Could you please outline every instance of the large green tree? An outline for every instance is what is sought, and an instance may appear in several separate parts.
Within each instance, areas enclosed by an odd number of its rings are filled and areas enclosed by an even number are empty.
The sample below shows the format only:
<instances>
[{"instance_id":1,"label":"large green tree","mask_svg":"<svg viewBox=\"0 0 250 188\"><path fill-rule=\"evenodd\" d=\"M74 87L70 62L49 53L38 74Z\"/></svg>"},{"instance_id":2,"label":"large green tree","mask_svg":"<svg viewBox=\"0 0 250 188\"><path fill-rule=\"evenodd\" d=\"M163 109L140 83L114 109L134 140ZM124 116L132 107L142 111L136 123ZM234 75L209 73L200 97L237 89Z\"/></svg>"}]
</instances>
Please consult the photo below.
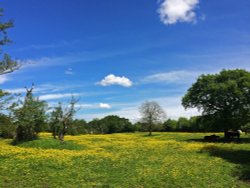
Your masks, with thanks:
<instances>
[{"instance_id":1,"label":"large green tree","mask_svg":"<svg viewBox=\"0 0 250 188\"><path fill-rule=\"evenodd\" d=\"M188 90L186 94L182 99L182 105L186 108L197 108L204 114L202 115L206 117L214 120L216 126L220 126L220 129L226 131L229 129L238 129L242 125L246 124L250 119L250 72L240 69L234 70L222 70L220 73L216 74L201 75L197 80Z\"/></svg>"}]
</instances>

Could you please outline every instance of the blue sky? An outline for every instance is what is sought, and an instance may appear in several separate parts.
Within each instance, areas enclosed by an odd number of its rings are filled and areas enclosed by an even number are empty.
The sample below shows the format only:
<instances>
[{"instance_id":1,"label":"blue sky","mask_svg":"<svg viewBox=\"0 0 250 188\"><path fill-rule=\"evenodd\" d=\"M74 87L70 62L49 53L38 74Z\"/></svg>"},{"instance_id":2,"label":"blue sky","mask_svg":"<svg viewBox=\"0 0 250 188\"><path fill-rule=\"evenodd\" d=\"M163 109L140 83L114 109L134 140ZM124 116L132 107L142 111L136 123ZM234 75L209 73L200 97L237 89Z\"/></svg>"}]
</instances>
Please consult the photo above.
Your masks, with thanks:
<instances>
[{"instance_id":1,"label":"blue sky","mask_svg":"<svg viewBox=\"0 0 250 188\"><path fill-rule=\"evenodd\" d=\"M23 65L21 69L13 73L0 77L1 88L14 92L24 92L24 86L28 87L35 83L35 95L48 102L52 106L60 101L66 103L72 94L79 97L77 117L89 120L113 114L128 118L135 122L139 117L138 108L143 101L150 100L157 101L165 110L169 118L176 118L182 116L189 117L198 113L195 109L185 111L181 105L181 98L200 74L215 73L223 69L243 68L250 71L250 1L244 0L222 0L218 1L212 0L153 0L149 1L143 0L76 0L72 1L66 0L2 0L0 5L5 11L4 19L14 19L15 27L9 30L8 34L14 43L4 48L6 52L20 61Z\"/></svg>"}]
</instances>

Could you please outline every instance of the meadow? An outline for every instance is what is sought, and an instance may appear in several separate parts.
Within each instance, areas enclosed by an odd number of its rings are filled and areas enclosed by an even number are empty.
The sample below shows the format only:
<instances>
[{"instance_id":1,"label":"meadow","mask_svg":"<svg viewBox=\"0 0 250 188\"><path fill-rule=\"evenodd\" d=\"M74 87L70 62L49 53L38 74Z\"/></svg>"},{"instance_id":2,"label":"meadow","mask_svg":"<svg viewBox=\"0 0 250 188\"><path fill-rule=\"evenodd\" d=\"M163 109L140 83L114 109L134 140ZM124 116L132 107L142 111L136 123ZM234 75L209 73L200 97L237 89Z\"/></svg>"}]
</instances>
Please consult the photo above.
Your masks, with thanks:
<instances>
[{"instance_id":1,"label":"meadow","mask_svg":"<svg viewBox=\"0 0 250 188\"><path fill-rule=\"evenodd\" d=\"M53 139L50 133L41 133L39 139L32 141L23 143L16 146L11 145L11 140L5 139L0 139L0 187L4 188L15 187L37 187L41 188L50 187L127 187L192 187L250 187L250 135L244 135L240 142L225 143L223 140L216 143L203 142L202 137L210 134L198 133L154 133L150 137L145 133L97 135L66 136L63 144L58 141Z\"/></svg>"}]
</instances>

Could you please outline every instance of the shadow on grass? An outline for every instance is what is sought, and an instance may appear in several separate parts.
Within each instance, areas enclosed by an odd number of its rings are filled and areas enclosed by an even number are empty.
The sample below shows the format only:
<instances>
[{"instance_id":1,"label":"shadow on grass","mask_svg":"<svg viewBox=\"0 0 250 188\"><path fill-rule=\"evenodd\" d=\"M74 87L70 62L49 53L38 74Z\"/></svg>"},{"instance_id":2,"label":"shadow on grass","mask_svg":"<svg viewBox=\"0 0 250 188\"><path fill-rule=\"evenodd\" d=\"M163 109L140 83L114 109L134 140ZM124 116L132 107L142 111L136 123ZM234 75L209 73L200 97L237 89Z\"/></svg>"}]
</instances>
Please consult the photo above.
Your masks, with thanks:
<instances>
[{"instance_id":1,"label":"shadow on grass","mask_svg":"<svg viewBox=\"0 0 250 188\"><path fill-rule=\"evenodd\" d=\"M146 134L145 135L141 135L141 137L146 137L151 138L156 137L161 135L157 134L154 134L150 135Z\"/></svg>"},{"instance_id":2,"label":"shadow on grass","mask_svg":"<svg viewBox=\"0 0 250 188\"><path fill-rule=\"evenodd\" d=\"M236 139L238 138L230 139L221 138L216 141L213 142L216 143L234 143L239 144L250 143L250 138L244 138ZM200 139L189 139L184 141L190 142L188 141L193 142L201 142L206 143L210 143L213 141L208 141L203 138L198 138Z\"/></svg>"},{"instance_id":3,"label":"shadow on grass","mask_svg":"<svg viewBox=\"0 0 250 188\"><path fill-rule=\"evenodd\" d=\"M207 146L203 148L202 147L201 152L207 152L212 156L219 157L225 160L238 165L237 169L235 170L234 175L239 177L239 179L244 181L250 183L250 151L248 150L233 150L222 148L220 148L216 146Z\"/></svg>"},{"instance_id":4,"label":"shadow on grass","mask_svg":"<svg viewBox=\"0 0 250 188\"><path fill-rule=\"evenodd\" d=\"M31 141L21 143L16 146L27 148L32 148L49 149L67 150L81 150L86 149L86 146L77 144L71 141L66 141L62 143L62 142L56 139L52 139L53 138L49 139L38 139Z\"/></svg>"},{"instance_id":5,"label":"shadow on grass","mask_svg":"<svg viewBox=\"0 0 250 188\"><path fill-rule=\"evenodd\" d=\"M140 137L148 137L149 138L162 136L163 135L159 132L152 132L152 133L150 136L148 132L138 132L140 133Z\"/></svg>"}]
</instances>

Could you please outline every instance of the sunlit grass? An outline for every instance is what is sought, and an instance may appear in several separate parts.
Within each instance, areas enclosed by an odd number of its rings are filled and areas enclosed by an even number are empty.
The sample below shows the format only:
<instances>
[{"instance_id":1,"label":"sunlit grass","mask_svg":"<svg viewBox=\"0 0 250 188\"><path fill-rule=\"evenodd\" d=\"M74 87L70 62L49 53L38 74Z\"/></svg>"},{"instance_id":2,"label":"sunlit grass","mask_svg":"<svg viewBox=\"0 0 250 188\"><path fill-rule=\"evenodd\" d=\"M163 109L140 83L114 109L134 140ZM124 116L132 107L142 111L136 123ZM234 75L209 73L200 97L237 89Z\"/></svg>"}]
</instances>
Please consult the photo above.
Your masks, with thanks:
<instances>
[{"instance_id":1,"label":"sunlit grass","mask_svg":"<svg viewBox=\"0 0 250 188\"><path fill-rule=\"evenodd\" d=\"M249 142L215 143L198 142L206 134L198 133L155 133L151 138L145 133L125 134L97 135L66 136L65 143L61 143L57 140L54 140L50 134L46 133L41 133L40 139L15 146L10 145L11 140L0 140L0 187L99 187L188 187L250 187L248 174L250 165L250 146ZM249 137L245 136L246 142Z\"/></svg>"}]
</instances>

